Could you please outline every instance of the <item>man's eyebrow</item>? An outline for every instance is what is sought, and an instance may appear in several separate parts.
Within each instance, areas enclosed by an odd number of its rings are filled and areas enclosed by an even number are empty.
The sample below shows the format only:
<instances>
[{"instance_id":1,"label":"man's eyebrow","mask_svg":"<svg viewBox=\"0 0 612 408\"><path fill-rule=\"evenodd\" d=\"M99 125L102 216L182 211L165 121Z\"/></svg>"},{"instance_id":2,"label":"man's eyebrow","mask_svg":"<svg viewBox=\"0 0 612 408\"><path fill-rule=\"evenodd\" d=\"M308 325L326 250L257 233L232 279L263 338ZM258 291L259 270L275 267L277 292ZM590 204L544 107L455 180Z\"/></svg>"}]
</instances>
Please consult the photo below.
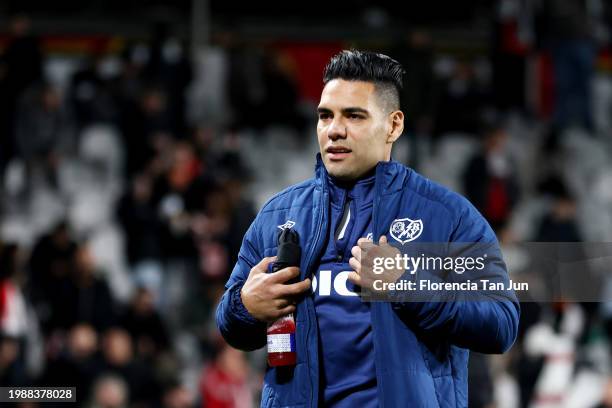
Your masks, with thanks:
<instances>
[{"instance_id":1,"label":"man's eyebrow","mask_svg":"<svg viewBox=\"0 0 612 408\"><path fill-rule=\"evenodd\" d=\"M364 114L369 115L369 111L365 109L358 107L346 107L348 108L344 108L341 110L343 114L347 114L360 113ZM332 113L331 109L330 109L323 107L318 107L317 110L320 113Z\"/></svg>"},{"instance_id":2,"label":"man's eyebrow","mask_svg":"<svg viewBox=\"0 0 612 408\"><path fill-rule=\"evenodd\" d=\"M369 111L365 109L358 107L350 107L342 109L342 112L345 114L360 113L364 114L369 115Z\"/></svg>"}]
</instances>

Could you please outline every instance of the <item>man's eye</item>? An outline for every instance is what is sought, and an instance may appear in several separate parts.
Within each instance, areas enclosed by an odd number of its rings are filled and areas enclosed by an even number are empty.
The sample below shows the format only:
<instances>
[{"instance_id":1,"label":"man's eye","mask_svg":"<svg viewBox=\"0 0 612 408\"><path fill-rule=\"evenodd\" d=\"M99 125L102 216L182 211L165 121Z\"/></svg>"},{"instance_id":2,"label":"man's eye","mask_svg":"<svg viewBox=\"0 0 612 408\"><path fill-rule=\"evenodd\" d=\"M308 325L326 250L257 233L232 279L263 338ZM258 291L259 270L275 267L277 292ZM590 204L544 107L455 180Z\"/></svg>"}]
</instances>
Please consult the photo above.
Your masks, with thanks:
<instances>
[{"instance_id":1,"label":"man's eye","mask_svg":"<svg viewBox=\"0 0 612 408\"><path fill-rule=\"evenodd\" d=\"M330 114L326 113L320 113L319 116L319 120L325 120L330 118L331 116Z\"/></svg>"},{"instance_id":2,"label":"man's eye","mask_svg":"<svg viewBox=\"0 0 612 408\"><path fill-rule=\"evenodd\" d=\"M358 114L351 114L347 117L349 117L349 119L355 120L359 120L363 119L363 116Z\"/></svg>"}]
</instances>

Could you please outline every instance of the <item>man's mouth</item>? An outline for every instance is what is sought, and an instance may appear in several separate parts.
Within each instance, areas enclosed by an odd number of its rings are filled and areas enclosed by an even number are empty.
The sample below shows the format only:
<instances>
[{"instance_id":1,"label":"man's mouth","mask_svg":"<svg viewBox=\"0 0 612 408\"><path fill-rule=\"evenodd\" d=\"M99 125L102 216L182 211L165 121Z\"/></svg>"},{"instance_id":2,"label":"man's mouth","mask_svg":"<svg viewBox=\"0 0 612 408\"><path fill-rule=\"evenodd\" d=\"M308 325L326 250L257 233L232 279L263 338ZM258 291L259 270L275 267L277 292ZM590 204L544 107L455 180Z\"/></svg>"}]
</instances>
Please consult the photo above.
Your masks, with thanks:
<instances>
[{"instance_id":1,"label":"man's mouth","mask_svg":"<svg viewBox=\"0 0 612 408\"><path fill-rule=\"evenodd\" d=\"M339 146L331 146L326 149L326 152L330 160L341 160L349 156L349 154L353 151L350 149L345 147Z\"/></svg>"}]
</instances>

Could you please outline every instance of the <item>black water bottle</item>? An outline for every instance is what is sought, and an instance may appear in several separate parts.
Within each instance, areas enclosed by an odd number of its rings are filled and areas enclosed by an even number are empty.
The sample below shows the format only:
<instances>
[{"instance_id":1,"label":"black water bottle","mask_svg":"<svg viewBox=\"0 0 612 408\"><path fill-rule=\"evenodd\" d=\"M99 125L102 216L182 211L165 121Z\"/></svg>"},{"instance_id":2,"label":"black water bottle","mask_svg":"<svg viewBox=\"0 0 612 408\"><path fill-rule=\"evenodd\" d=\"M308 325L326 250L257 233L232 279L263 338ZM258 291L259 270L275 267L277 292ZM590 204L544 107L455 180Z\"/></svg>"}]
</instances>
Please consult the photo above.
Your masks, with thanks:
<instances>
[{"instance_id":1,"label":"black water bottle","mask_svg":"<svg viewBox=\"0 0 612 408\"><path fill-rule=\"evenodd\" d=\"M271 366L288 366L296 364L296 354L295 335L296 329L294 317L291 313L268 325L267 335L268 364ZM272 272L276 272L287 267L294 266L299 267L301 256L301 248L299 245L299 236L297 232L292 229L286 228L279 234L277 258L272 267Z\"/></svg>"}]
</instances>

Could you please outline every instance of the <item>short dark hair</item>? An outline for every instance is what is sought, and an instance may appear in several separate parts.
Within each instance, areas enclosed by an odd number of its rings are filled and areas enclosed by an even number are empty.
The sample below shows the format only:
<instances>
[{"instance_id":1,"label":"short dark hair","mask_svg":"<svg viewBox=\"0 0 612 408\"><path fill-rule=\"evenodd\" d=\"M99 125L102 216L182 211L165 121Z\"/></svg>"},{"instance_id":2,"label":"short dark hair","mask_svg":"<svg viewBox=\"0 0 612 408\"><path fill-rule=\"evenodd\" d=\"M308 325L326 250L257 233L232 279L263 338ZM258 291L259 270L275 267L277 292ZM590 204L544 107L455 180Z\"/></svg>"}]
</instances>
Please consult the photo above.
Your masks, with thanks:
<instances>
[{"instance_id":1,"label":"short dark hair","mask_svg":"<svg viewBox=\"0 0 612 408\"><path fill-rule=\"evenodd\" d=\"M389 109L395 110L400 108L400 92L403 86L402 76L406 73L400 63L386 55L372 52L350 49L352 50L344 50L333 56L324 69L323 82L325 84L334 79L341 79L351 81L361 81L374 83L376 89L384 103L388 105Z\"/></svg>"}]
</instances>

